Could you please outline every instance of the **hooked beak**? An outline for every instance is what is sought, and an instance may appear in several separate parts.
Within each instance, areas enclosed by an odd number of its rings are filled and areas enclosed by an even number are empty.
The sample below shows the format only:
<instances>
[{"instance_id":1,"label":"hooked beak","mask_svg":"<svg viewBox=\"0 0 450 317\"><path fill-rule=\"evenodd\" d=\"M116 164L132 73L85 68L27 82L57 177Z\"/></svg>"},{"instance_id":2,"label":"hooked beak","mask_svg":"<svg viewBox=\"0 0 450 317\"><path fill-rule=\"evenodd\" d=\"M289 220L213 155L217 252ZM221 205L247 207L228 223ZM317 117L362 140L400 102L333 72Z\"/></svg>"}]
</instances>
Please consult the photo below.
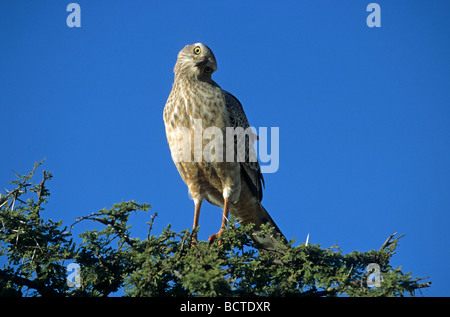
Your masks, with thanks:
<instances>
[{"instance_id":1,"label":"hooked beak","mask_svg":"<svg viewBox=\"0 0 450 317\"><path fill-rule=\"evenodd\" d=\"M195 67L201 67L205 65L209 60L206 58L203 60L199 60L201 61L196 62Z\"/></svg>"}]
</instances>

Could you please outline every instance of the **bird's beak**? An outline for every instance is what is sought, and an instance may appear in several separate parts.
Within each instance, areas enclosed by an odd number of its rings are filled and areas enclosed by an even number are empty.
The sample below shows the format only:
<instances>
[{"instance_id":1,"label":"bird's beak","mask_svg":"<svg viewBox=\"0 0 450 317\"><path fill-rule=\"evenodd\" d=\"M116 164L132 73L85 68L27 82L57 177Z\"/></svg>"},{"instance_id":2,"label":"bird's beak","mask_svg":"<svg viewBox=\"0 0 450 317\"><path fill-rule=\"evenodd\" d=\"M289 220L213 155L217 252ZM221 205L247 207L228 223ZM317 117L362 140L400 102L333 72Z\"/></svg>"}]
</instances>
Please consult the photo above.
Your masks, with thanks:
<instances>
[{"instance_id":1,"label":"bird's beak","mask_svg":"<svg viewBox=\"0 0 450 317\"><path fill-rule=\"evenodd\" d=\"M209 60L206 58L203 60L199 60L201 61L196 62L195 67L201 67L205 65Z\"/></svg>"}]
</instances>

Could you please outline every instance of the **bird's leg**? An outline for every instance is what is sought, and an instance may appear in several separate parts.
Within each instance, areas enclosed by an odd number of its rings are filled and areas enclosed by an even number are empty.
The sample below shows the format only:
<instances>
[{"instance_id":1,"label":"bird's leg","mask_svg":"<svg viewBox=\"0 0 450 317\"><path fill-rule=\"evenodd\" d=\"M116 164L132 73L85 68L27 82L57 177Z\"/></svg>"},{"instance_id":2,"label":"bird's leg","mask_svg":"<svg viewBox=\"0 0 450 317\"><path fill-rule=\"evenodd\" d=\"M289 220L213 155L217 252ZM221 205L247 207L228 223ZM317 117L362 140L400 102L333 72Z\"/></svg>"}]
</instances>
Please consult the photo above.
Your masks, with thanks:
<instances>
[{"instance_id":1,"label":"bird's leg","mask_svg":"<svg viewBox=\"0 0 450 317\"><path fill-rule=\"evenodd\" d=\"M220 228L219 232L214 234L209 237L209 242L212 243L214 242L217 237L219 237L225 228L226 227L229 213L229 205L228 198L224 198L224 206L222 220L221 228ZM218 243L220 245L222 244L221 240L219 240Z\"/></svg>"},{"instance_id":2,"label":"bird's leg","mask_svg":"<svg viewBox=\"0 0 450 317\"><path fill-rule=\"evenodd\" d=\"M202 205L202 200L200 200L195 202L194 220L193 225L193 232L198 226L200 213L201 203ZM191 242L191 246L195 245L197 242L197 233L195 232L192 236Z\"/></svg>"}]
</instances>

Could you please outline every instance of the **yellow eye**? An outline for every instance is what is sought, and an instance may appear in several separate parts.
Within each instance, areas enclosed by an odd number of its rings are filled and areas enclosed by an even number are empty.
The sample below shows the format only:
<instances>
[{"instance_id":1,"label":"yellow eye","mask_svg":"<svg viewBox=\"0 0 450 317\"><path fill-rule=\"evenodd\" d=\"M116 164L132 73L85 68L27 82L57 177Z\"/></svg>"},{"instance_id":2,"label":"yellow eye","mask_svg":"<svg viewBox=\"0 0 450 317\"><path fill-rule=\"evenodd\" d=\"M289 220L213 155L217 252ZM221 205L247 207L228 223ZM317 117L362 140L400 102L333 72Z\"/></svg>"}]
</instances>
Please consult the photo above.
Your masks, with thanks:
<instances>
[{"instance_id":1,"label":"yellow eye","mask_svg":"<svg viewBox=\"0 0 450 317\"><path fill-rule=\"evenodd\" d=\"M198 46L194 48L194 52L197 56L198 55L201 53L201 48Z\"/></svg>"}]
</instances>

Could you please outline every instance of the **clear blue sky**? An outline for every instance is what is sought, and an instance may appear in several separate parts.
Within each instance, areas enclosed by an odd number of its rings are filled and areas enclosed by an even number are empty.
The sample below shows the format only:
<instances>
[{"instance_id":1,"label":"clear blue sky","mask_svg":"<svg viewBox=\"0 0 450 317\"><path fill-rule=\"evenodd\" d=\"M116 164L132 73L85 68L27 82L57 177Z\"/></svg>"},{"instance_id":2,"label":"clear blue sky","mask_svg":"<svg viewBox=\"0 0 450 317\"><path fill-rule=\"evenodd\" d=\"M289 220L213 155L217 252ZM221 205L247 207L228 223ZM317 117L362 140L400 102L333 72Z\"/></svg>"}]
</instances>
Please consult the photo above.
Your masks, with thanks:
<instances>
[{"instance_id":1,"label":"clear blue sky","mask_svg":"<svg viewBox=\"0 0 450 317\"><path fill-rule=\"evenodd\" d=\"M170 222L176 232L192 227L193 205L171 159L165 136L162 112L173 82L173 68L178 51L188 44L203 42L215 52L219 69L213 76L220 85L241 100L252 127L280 127L280 163L278 172L265 175L266 185L263 204L288 238L303 242L309 232L311 242L327 247L337 242L345 252L378 248L391 233L405 234L392 263L418 276L431 276L433 284L424 296L449 296L450 144L450 1L377 1L381 8L381 28L369 28L366 23L368 1L278 1L275 6L274 1L77 1L81 8L81 28L69 28L66 24L68 1L35 1L1 0L0 5L0 134L1 138L0 183L2 193L14 176L12 170L26 174L35 162L47 158L44 168L55 175L49 186L52 193L45 215L69 225L77 218L126 199L150 203L158 215L153 234L159 234ZM201 214L199 239L205 239L220 228L221 210L205 203ZM145 238L150 214L132 218L134 233Z\"/></svg>"}]
</instances>

